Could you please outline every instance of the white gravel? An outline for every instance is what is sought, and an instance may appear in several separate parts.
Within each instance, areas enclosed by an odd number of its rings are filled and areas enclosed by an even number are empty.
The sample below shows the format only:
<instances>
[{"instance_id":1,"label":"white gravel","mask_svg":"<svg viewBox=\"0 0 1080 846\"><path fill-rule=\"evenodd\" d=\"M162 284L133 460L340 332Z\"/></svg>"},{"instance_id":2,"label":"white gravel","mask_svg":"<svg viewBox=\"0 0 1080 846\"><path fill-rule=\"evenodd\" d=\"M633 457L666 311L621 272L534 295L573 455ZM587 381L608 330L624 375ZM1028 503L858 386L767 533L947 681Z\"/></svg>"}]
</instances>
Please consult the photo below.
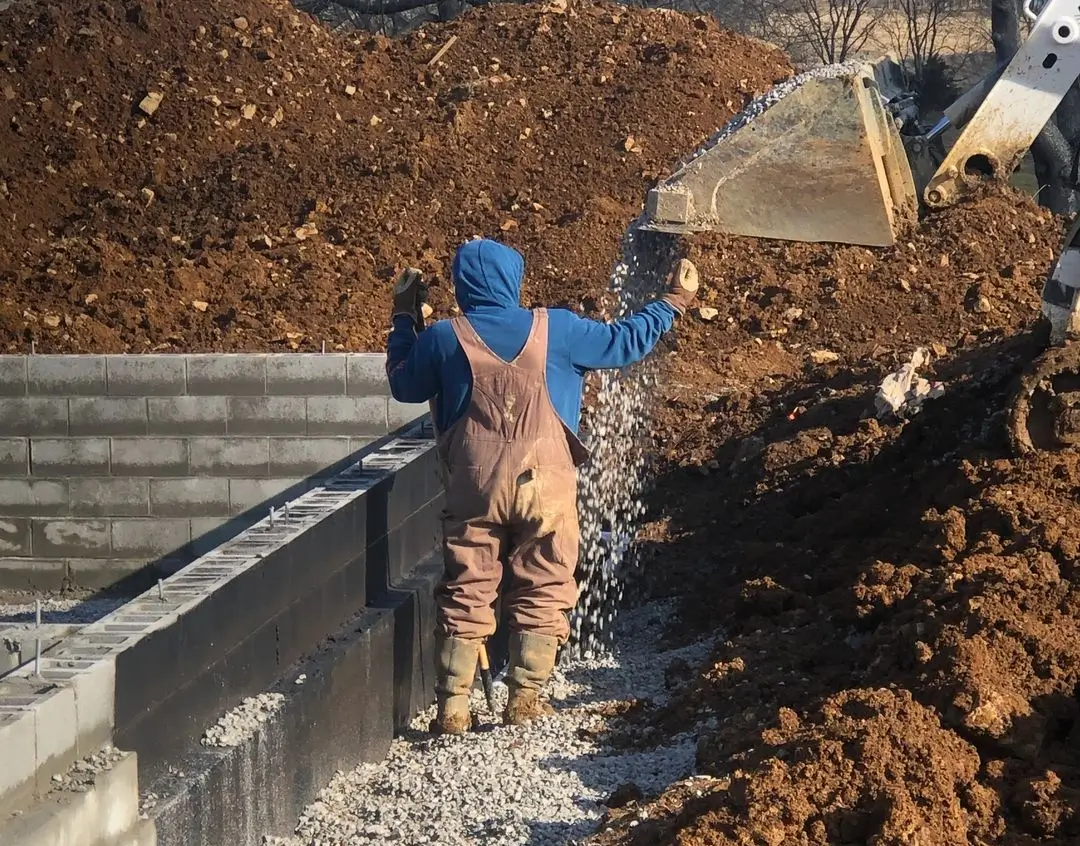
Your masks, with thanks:
<instances>
[{"instance_id":1,"label":"white gravel","mask_svg":"<svg viewBox=\"0 0 1080 846\"><path fill-rule=\"evenodd\" d=\"M245 742L253 735L260 725L264 723L281 708L284 702L284 695L277 693L266 693L247 698L238 706L227 712L210 728L204 734L201 741L204 746L229 747L238 746Z\"/></svg>"},{"instance_id":2,"label":"white gravel","mask_svg":"<svg viewBox=\"0 0 1080 846\"><path fill-rule=\"evenodd\" d=\"M609 703L643 698L659 704L668 696L663 671L675 657L694 664L705 658L710 642L665 652L658 647L664 621L673 612L669 605L656 603L622 614L616 625L616 653L571 660L557 670L549 686L557 714L523 727L508 727L492 720L481 693L474 693L474 709L482 724L464 737L433 737L426 731L435 709L428 709L412 722L408 736L395 740L385 761L338 775L304 812L292 839L267 838L265 843L286 846L339 846L380 843L506 846L568 846L594 833L604 810L603 803L618 787L634 782L647 796L694 772L695 740L689 734L675 738L670 745L641 750L611 749L595 731L605 723L598 709ZM505 700L505 685L496 682L499 709Z\"/></svg>"},{"instance_id":3,"label":"white gravel","mask_svg":"<svg viewBox=\"0 0 1080 846\"><path fill-rule=\"evenodd\" d=\"M46 597L41 599L42 615L42 623L81 625L95 622L130 601L134 597L118 596L92 598L62 598ZM32 623L35 619L35 598L29 594L3 594L0 598L6 601L0 602L0 623Z\"/></svg>"},{"instance_id":4,"label":"white gravel","mask_svg":"<svg viewBox=\"0 0 1080 846\"><path fill-rule=\"evenodd\" d=\"M864 66L862 62L851 60L844 62L816 67L795 76L773 87L747 105L697 149L679 162L669 182L674 181L679 177L681 170L690 164L720 142L746 126L788 95L813 79L828 79L846 76L854 73Z\"/></svg>"}]
</instances>

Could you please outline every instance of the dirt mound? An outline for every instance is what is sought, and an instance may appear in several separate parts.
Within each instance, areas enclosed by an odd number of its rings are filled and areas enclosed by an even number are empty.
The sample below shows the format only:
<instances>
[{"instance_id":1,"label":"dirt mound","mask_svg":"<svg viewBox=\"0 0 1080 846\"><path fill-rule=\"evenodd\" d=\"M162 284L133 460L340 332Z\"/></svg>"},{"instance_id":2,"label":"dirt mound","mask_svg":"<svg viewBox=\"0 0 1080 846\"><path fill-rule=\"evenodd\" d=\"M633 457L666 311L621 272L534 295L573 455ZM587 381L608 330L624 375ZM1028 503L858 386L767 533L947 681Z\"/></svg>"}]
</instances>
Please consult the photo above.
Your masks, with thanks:
<instances>
[{"instance_id":1,"label":"dirt mound","mask_svg":"<svg viewBox=\"0 0 1080 846\"><path fill-rule=\"evenodd\" d=\"M1020 370L1042 346L1033 332L1041 282L1059 245L1063 222L1012 193L991 193L927 219L907 244L874 251L712 237L686 244L702 268L715 320L687 320L679 333L658 436L664 456L648 531L653 593L683 597L674 637L723 632L712 659L667 708L648 717L650 725L675 732L699 726L699 768L714 779L674 789L647 808L615 816L595 843L645 844L1072 843L1080 833L1080 590L1075 586L1080 545L1080 460L1070 451L1016 459L1009 451L1004 413ZM882 378L921 345L932 351L924 376L942 383L944 393L911 418L876 417L873 395Z\"/></svg>"},{"instance_id":2,"label":"dirt mound","mask_svg":"<svg viewBox=\"0 0 1080 846\"><path fill-rule=\"evenodd\" d=\"M779 51L718 29L711 19L598 4L492 6L394 42L380 37L337 37L279 0L242 0L226 8L206 0L176 5L148 0L79 0L63 4L18 4L3 14L0 63L0 210L9 224L0 231L0 339L6 351L91 351L315 349L380 350L385 338L388 282L395 268L412 262L444 282L432 292L438 316L448 316L452 296L444 280L453 250L473 234L496 236L525 252L527 264L526 300L595 310L607 284L620 236L640 208L647 189L673 162L792 69Z\"/></svg>"}]
</instances>

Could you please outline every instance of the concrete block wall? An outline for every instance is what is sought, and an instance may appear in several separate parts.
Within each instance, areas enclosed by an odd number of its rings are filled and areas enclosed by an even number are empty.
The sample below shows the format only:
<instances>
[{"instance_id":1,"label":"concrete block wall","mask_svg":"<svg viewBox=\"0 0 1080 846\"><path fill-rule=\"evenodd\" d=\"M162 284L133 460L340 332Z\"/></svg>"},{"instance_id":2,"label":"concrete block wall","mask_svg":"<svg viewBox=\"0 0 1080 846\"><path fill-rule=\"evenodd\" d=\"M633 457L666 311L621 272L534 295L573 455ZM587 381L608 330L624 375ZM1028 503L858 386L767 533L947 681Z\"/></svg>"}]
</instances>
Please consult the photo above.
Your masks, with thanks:
<instances>
[{"instance_id":1,"label":"concrete block wall","mask_svg":"<svg viewBox=\"0 0 1080 846\"><path fill-rule=\"evenodd\" d=\"M0 355L0 588L104 587L137 573L154 577L172 572L252 524L271 507L299 495L315 481L338 473L363 446L426 413L427 406L400 404L390 397L381 354Z\"/></svg>"},{"instance_id":2,"label":"concrete block wall","mask_svg":"<svg viewBox=\"0 0 1080 846\"><path fill-rule=\"evenodd\" d=\"M297 815L335 771L384 757L394 734L433 699L434 588L443 566L437 552L443 494L430 427L419 423L374 441L350 467L305 492L272 517L264 515L251 527L96 622L77 628L41 656L40 675L28 664L0 677L0 753L0 797L0 843L8 844L6 822L14 812L24 819L54 795L55 777L111 739L115 747L138 754L139 785L157 796L148 820L162 846L258 846L264 833L288 833ZM238 747L205 747L199 739L221 714L249 696L269 690L282 693L286 701L270 726Z\"/></svg>"}]
</instances>

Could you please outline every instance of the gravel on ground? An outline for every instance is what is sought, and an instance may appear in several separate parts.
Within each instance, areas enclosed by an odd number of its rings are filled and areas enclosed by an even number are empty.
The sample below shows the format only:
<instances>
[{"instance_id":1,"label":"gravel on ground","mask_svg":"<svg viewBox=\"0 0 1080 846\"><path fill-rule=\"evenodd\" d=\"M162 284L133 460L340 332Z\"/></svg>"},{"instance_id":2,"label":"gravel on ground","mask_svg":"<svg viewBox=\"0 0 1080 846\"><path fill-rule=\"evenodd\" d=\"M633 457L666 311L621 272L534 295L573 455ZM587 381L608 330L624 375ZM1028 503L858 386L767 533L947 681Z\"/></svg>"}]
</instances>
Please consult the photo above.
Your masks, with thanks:
<instances>
[{"instance_id":1,"label":"gravel on ground","mask_svg":"<svg viewBox=\"0 0 1080 846\"><path fill-rule=\"evenodd\" d=\"M41 600L42 623L63 624L87 624L98 621L129 601L133 597L116 595L107 596L37 597L28 593L0 592L0 623L27 623L34 622L36 614L36 598Z\"/></svg>"},{"instance_id":2,"label":"gravel on ground","mask_svg":"<svg viewBox=\"0 0 1080 846\"><path fill-rule=\"evenodd\" d=\"M666 603L653 603L624 613L617 622L616 650L566 662L556 670L548 689L557 713L527 726L510 727L493 720L479 691L474 692L475 729L464 737L434 737L426 731L435 708L419 713L404 736L395 740L385 761L338 774L301 815L294 838L266 838L266 843L287 846L382 843L507 846L569 845L595 832L607 809L606 803L623 804L631 797L654 794L671 783L692 775L696 742L691 734L676 736L659 746L617 747L608 731L613 715L634 702L660 705L669 697L664 672L672 662L698 664L707 654L713 637L670 651L660 645L662 627L673 609ZM497 708L505 702L506 685L496 681Z\"/></svg>"}]
</instances>

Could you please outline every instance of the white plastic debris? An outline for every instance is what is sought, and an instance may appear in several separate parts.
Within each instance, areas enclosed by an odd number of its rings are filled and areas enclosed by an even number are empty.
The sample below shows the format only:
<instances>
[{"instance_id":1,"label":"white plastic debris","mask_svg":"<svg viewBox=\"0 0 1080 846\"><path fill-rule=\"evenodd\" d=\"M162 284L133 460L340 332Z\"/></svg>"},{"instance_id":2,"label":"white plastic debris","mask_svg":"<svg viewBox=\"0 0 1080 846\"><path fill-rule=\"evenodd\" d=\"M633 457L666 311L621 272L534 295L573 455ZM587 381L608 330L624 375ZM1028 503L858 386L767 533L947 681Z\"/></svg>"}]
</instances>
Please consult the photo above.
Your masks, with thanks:
<instances>
[{"instance_id":1,"label":"white plastic debris","mask_svg":"<svg viewBox=\"0 0 1080 846\"><path fill-rule=\"evenodd\" d=\"M875 399L875 405L878 419L882 419L892 415L898 417L908 417L918 413L926 401L944 395L944 385L939 382L932 382L918 375L918 369L927 366L931 360L931 353L927 348L919 347L913 353L910 360L884 379L878 389Z\"/></svg>"}]
</instances>

